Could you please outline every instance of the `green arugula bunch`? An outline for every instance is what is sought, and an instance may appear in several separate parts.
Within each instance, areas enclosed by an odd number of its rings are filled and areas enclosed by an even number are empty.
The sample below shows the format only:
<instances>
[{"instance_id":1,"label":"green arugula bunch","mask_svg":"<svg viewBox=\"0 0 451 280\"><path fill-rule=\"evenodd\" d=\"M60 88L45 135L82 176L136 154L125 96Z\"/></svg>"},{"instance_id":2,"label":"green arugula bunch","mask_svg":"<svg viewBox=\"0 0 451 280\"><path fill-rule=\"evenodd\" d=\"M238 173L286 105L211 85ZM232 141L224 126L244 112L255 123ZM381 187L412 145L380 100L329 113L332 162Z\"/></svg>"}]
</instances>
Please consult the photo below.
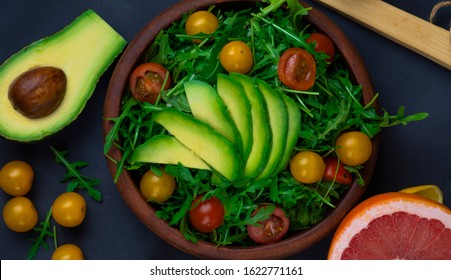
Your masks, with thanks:
<instances>
[{"instance_id":1,"label":"green arugula bunch","mask_svg":"<svg viewBox=\"0 0 451 280\"><path fill-rule=\"evenodd\" d=\"M152 113L169 105L185 112L191 112L183 88L184 82L195 79L205 81L215 85L217 73L225 73L218 58L219 53L224 45L231 40L245 41L253 51L255 64L248 75L266 81L274 88L283 92L296 101L303 113L301 133L295 150L313 150L323 155L333 153L335 140L340 134L349 129L360 130L372 138L380 132L381 128L421 120L427 117L426 112L405 117L402 106L394 117L385 111L380 116L373 105L378 95L366 105L362 104L362 88L358 85L354 85L342 57L338 54L332 64L326 63L327 55L315 51L313 44L308 44L306 40L314 29L303 21L302 17L308 14L309 8L305 8L296 0L273 0L258 2L250 9L221 11L213 6L208 9L218 17L220 25L214 34L186 35L184 26L189 14L184 14L180 20L158 34L142 60L163 64L170 72L173 83L171 89L161 91L161 99L154 105L138 102L131 97L129 92L125 93L121 114L117 118L109 119L115 124L106 138L104 154L115 144L124 154L118 164L117 179L123 169L140 174L155 166L131 161L131 157L136 147L152 137L167 132L152 121ZM334 204L349 187L332 182L322 182L315 184L302 184L296 181L288 170L283 171L275 177L236 188L232 183L217 177L209 171L190 169L180 166L165 166L165 171L177 179L177 190L167 202L155 206L159 217L167 221L169 225L178 227L187 239L195 242L200 239L211 241L219 245L252 245L247 235L246 226L268 218L276 205L282 207L290 219L290 230L296 230L308 228L322 220L326 212L334 208ZM281 54L290 47L304 48L314 56L317 64L317 75L314 87L308 91L298 91L290 89L283 85L278 78L277 67ZM226 212L223 225L208 235L196 232L189 227L188 214L191 203L200 193L208 197L214 195L221 199ZM252 217L255 209L262 203L273 204ZM349 170L356 174L360 184L364 184L359 172L360 167L353 167ZM200 44L192 44L193 39L203 40Z\"/></svg>"}]
</instances>

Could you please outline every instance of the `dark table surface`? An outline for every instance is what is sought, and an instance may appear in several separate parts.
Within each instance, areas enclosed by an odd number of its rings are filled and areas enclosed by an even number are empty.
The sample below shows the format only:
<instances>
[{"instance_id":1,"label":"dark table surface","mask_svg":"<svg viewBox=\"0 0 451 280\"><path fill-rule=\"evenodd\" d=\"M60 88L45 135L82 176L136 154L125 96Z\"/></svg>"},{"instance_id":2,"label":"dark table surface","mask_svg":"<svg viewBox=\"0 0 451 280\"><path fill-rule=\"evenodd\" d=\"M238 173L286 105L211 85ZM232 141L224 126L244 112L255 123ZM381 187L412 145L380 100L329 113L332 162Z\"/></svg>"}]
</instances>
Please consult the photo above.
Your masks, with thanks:
<instances>
[{"instance_id":1,"label":"dark table surface","mask_svg":"<svg viewBox=\"0 0 451 280\"><path fill-rule=\"evenodd\" d=\"M451 72L423 57L375 33L312 1L305 1L329 16L348 36L360 53L370 74L376 92L380 93L379 104L394 115L398 108L404 105L407 113L427 112L431 115L424 121L385 129L382 133L380 151L375 171L365 197L384 192L395 191L406 187L425 184L437 184L444 192L444 203L451 206ZM88 198L88 214L82 225L73 229L58 228L58 243L76 243L82 248L87 259L193 259L194 257L177 250L159 238L141 224L125 204L118 192L108 171L103 153L103 141L101 129L104 97L114 67L114 63L100 80L91 99L78 119L58 133L40 142L28 144L10 141L0 138L0 167L12 160L22 160L32 164L36 174L33 189L27 196L32 199L42 220L55 197L65 190L66 184L60 182L65 173L64 167L56 164L49 146L68 151L68 159L88 161L90 165L82 170L85 175L101 179L99 187L104 197L100 204ZM129 42L150 20L177 1L173 0L136 0L132 1L80 0L74 1L40 0L32 1L22 0L10 1L2 0L0 12L0 62L4 61L14 53L34 41L58 31L87 9L91 7ZM32 242L28 238L35 235L14 233L6 228L5 223L0 221L0 259L25 259ZM426 20L436 0L392 1L387 2ZM331 238L330 236L319 243L291 257L295 259L325 259ZM437 13L437 24L448 28L451 7ZM40 250L35 259L49 259L53 246L49 241L51 250ZM10 197L6 193L0 192L0 203L2 207Z\"/></svg>"}]
</instances>

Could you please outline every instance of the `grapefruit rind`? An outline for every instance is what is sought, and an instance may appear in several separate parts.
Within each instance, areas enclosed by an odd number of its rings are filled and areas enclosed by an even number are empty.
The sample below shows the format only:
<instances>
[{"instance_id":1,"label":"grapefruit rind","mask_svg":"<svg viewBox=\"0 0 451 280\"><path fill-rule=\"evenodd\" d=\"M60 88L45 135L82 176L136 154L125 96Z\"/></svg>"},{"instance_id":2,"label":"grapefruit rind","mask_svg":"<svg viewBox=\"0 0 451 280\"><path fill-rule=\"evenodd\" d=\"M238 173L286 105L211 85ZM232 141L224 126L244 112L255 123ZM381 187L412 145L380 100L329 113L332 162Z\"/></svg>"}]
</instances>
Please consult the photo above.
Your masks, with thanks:
<instances>
[{"instance_id":1,"label":"grapefruit rind","mask_svg":"<svg viewBox=\"0 0 451 280\"><path fill-rule=\"evenodd\" d=\"M384 215L389 215L400 211L416 215L422 218L431 219L436 219L442 222L446 228L451 229L451 209L435 201L413 194L396 192L398 193L386 193L373 196L362 202L350 211L345 217L338 227L332 240L328 255L329 260L340 259L344 250L348 247L351 240L355 235L367 227L369 223L375 219Z\"/></svg>"}]
</instances>

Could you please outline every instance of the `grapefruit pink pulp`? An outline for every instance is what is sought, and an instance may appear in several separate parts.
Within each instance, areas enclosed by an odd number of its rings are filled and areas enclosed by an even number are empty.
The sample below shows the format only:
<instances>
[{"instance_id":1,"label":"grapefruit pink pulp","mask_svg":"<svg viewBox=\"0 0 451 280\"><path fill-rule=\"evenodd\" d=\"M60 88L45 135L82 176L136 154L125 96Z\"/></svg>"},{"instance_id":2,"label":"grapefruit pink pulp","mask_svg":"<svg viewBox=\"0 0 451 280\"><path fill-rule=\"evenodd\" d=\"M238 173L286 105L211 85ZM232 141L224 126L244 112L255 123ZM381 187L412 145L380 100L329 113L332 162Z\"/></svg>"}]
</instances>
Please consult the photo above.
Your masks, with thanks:
<instances>
[{"instance_id":1,"label":"grapefruit pink pulp","mask_svg":"<svg viewBox=\"0 0 451 280\"><path fill-rule=\"evenodd\" d=\"M333 237L329 251L328 259L375 259L379 260L390 259L440 259L451 260L451 210L445 206L432 200L413 194L394 192L374 196L362 202L349 212L340 224Z\"/></svg>"}]
</instances>

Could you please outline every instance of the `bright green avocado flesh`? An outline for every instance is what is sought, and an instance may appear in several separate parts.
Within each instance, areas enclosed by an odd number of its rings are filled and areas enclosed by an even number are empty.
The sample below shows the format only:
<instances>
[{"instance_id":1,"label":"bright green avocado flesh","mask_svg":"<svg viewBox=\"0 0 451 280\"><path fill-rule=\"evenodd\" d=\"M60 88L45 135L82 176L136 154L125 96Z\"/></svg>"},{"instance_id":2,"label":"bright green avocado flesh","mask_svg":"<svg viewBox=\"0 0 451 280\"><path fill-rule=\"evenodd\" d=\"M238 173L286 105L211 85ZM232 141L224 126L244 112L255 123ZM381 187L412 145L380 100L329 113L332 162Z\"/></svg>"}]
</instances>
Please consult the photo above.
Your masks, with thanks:
<instances>
[{"instance_id":1,"label":"bright green avocado flesh","mask_svg":"<svg viewBox=\"0 0 451 280\"><path fill-rule=\"evenodd\" d=\"M25 142L36 141L59 131L77 118L92 94L100 77L108 67L122 51L126 44L125 40L110 26L92 10L87 10L69 25L54 35L44 38L33 43L12 56L0 67L0 135L8 139ZM51 66L63 70L67 79L66 91L63 99L58 108L49 115L41 118L33 119L26 117L14 109L9 99L8 94L9 87L19 75L33 68L43 66Z\"/></svg>"},{"instance_id":2,"label":"bright green avocado flesh","mask_svg":"<svg viewBox=\"0 0 451 280\"><path fill-rule=\"evenodd\" d=\"M193 80L184 84L186 92L193 114L185 113L173 108L164 108L153 113L153 119L167 130L170 135L157 135L138 147L133 155L133 161L163 164L181 164L186 167L200 169L209 169L218 173L230 181L235 181L237 188L248 183L276 176L286 165L299 139L301 127L301 116L300 109L294 101L283 93L274 89L264 81L235 73L228 75L218 74L217 93L214 87L204 82ZM238 143L229 133L232 128L238 135Z\"/></svg>"}]
</instances>

